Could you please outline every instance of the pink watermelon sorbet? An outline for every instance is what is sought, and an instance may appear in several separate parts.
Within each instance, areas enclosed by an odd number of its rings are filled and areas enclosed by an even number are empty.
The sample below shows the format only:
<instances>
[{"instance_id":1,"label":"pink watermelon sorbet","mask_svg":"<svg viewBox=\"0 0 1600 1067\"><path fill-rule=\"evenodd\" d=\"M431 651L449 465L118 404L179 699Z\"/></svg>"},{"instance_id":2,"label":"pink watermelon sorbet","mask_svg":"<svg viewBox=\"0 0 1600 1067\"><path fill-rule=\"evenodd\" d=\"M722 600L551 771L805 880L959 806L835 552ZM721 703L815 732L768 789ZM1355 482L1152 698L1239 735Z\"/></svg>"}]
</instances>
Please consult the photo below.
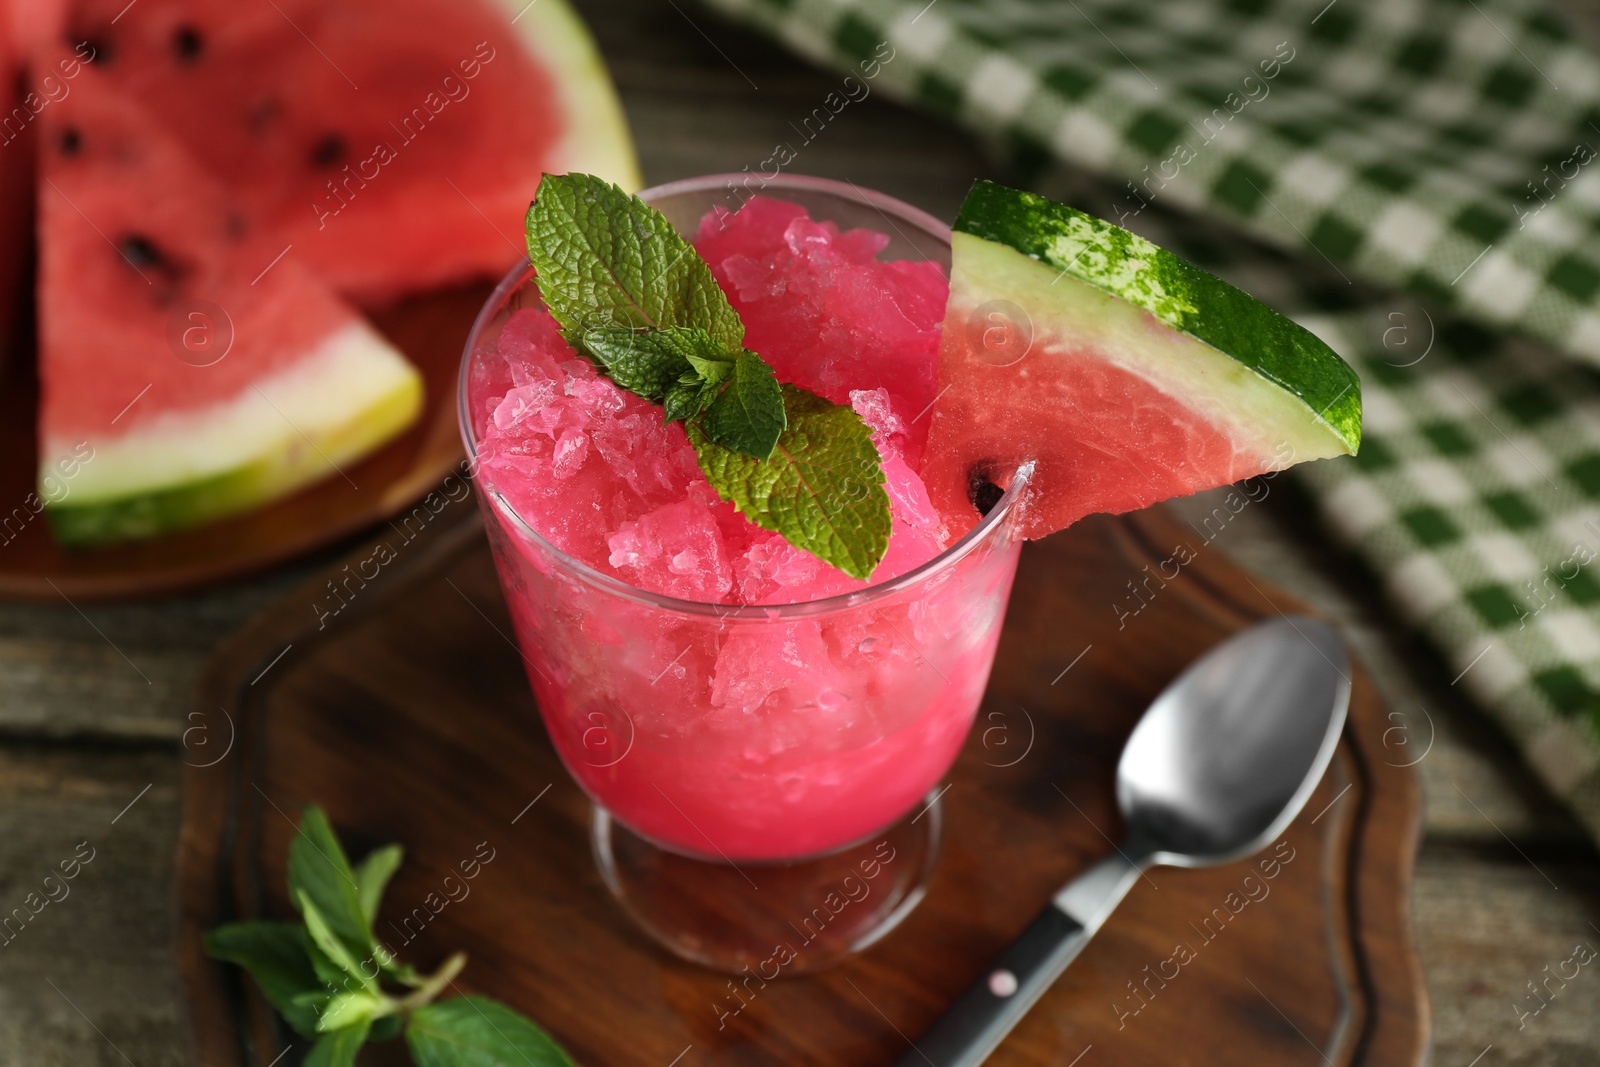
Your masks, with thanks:
<instances>
[{"instance_id":1,"label":"pink watermelon sorbet","mask_svg":"<svg viewBox=\"0 0 1600 1067\"><path fill-rule=\"evenodd\" d=\"M866 229L842 232L831 222L815 222L796 204L756 196L734 214L720 208L704 218L694 242L746 326L746 345L772 364L778 378L854 408L872 428L885 471L894 522L888 553L868 583L852 578L743 518L706 483L681 424L664 424L660 406L616 387L564 341L548 311L532 307L515 312L490 350L480 353L469 387L481 471L514 509L555 546L589 566L651 592L699 602L777 604L824 598L895 577L934 557L947 545L947 532L918 475L935 388L940 330L949 282L936 262L877 261L889 237Z\"/></svg>"},{"instance_id":2,"label":"pink watermelon sorbet","mask_svg":"<svg viewBox=\"0 0 1600 1067\"><path fill-rule=\"evenodd\" d=\"M864 839L912 811L946 773L969 732L991 666L1018 554L1009 513L947 554L947 530L917 475L932 401L948 279L936 262L878 262L886 236L815 221L795 204L757 197L732 214L718 208L703 220L694 241L747 327L746 344L770 362L778 377L855 408L873 429L884 464L894 523L888 552L872 578L878 584L941 557L913 580L841 602L811 603L868 586L748 522L708 486L680 424L664 425L661 407L618 389L565 343L543 307L517 309L473 353L466 385L487 524L501 581L543 720L564 763L588 793L620 822L663 847L713 860L782 860L815 855ZM559 552L633 588L627 590L584 573ZM661 602L634 589L697 603ZM518 518L545 541L522 533Z\"/></svg>"}]
</instances>

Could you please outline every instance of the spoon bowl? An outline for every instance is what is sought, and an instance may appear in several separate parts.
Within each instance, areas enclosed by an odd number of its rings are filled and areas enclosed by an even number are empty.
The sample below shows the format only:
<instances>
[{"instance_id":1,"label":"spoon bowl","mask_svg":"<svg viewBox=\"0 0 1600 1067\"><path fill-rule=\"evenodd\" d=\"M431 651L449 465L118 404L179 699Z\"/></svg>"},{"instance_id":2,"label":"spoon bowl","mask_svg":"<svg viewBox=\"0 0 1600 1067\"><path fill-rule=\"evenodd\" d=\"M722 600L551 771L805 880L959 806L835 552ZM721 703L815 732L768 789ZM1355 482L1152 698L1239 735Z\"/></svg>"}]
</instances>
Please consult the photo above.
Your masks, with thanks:
<instances>
[{"instance_id":1,"label":"spoon bowl","mask_svg":"<svg viewBox=\"0 0 1600 1067\"><path fill-rule=\"evenodd\" d=\"M1327 623L1310 617L1285 617L1250 628L1217 646L1183 672L1145 712L1122 752L1117 771L1117 802L1128 827L1129 842L1159 864L1192 867L1225 863L1253 853L1282 832L1307 800L1336 748L1350 694L1349 661L1335 629Z\"/></svg>"}]
</instances>

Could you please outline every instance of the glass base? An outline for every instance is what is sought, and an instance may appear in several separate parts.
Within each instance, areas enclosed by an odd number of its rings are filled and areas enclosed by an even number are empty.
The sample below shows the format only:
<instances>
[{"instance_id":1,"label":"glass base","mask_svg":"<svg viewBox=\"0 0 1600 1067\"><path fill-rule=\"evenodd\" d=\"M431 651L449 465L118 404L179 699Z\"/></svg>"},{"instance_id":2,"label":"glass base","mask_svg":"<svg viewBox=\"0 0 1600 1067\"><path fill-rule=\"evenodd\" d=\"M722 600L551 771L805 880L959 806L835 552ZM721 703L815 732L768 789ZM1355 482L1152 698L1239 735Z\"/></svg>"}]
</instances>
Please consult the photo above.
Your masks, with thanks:
<instances>
[{"instance_id":1,"label":"glass base","mask_svg":"<svg viewBox=\"0 0 1600 1067\"><path fill-rule=\"evenodd\" d=\"M676 955L715 970L767 980L820 970L870 946L897 926L921 901L937 860L943 819L937 792L930 792L924 803L900 821L858 843L824 855L785 863L708 861L669 851L635 834L596 804L590 836L596 863L613 895L648 934Z\"/></svg>"}]
</instances>

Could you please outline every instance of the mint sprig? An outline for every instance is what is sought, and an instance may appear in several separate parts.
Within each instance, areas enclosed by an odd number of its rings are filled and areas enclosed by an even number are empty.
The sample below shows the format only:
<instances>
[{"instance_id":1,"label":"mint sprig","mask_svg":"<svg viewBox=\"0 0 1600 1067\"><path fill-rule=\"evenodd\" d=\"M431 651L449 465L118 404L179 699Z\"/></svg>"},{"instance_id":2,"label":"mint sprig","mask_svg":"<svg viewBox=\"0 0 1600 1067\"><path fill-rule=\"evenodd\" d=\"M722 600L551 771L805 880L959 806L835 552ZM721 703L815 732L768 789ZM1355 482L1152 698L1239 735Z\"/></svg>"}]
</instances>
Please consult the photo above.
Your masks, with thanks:
<instances>
[{"instance_id":1,"label":"mint sprig","mask_svg":"<svg viewBox=\"0 0 1600 1067\"><path fill-rule=\"evenodd\" d=\"M353 869L325 814L315 805L306 807L289 851L289 894L302 922L247 921L222 925L205 936L205 950L211 957L245 967L265 996L295 1032L315 1042L304 1063L309 1067L353 1067L358 1050L367 1042L386 1040L403 1034L416 1067L480 1067L484 1064L515 1064L530 1067L574 1067L566 1053L539 1026L499 1002L475 994L436 1000L465 966L465 955L457 952L429 976L399 962L372 934L383 891L404 856L398 845L387 845L372 852Z\"/></svg>"},{"instance_id":2,"label":"mint sprig","mask_svg":"<svg viewBox=\"0 0 1600 1067\"><path fill-rule=\"evenodd\" d=\"M853 410L791 385L780 385L770 365L744 346L744 326L704 261L661 213L599 178L586 174L544 175L526 221L529 252L543 299L569 341L620 387L663 406L666 421L683 421L701 469L714 489L755 523L857 578L868 579L886 552L892 523L881 461L867 426Z\"/></svg>"}]
</instances>

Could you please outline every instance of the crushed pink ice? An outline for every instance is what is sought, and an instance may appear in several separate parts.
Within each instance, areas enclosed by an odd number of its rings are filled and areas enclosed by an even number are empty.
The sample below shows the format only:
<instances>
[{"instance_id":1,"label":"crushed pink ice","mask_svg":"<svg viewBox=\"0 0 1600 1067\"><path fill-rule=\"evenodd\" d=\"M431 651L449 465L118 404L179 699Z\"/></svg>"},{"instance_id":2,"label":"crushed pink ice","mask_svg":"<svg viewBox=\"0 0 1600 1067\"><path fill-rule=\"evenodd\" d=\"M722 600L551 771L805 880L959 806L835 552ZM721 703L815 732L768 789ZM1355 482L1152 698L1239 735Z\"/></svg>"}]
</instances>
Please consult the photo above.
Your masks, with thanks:
<instances>
[{"instance_id":1,"label":"crushed pink ice","mask_svg":"<svg viewBox=\"0 0 1600 1067\"><path fill-rule=\"evenodd\" d=\"M872 584L857 580L749 522L707 484L680 424L664 424L661 407L616 387L567 344L544 308L525 308L515 312L474 364L469 396L479 447L479 473L547 540L590 566L648 591L700 602L775 604L823 598ZM877 260L890 238L868 229L841 232L833 223L814 221L796 204L755 196L734 213L719 207L703 219L694 242L746 326L745 344L772 364L778 378L853 407L872 429L886 475L894 523L888 552L870 581L883 582L922 564L945 547L946 531L917 473L935 389L939 334L949 283L935 262Z\"/></svg>"}]
</instances>

